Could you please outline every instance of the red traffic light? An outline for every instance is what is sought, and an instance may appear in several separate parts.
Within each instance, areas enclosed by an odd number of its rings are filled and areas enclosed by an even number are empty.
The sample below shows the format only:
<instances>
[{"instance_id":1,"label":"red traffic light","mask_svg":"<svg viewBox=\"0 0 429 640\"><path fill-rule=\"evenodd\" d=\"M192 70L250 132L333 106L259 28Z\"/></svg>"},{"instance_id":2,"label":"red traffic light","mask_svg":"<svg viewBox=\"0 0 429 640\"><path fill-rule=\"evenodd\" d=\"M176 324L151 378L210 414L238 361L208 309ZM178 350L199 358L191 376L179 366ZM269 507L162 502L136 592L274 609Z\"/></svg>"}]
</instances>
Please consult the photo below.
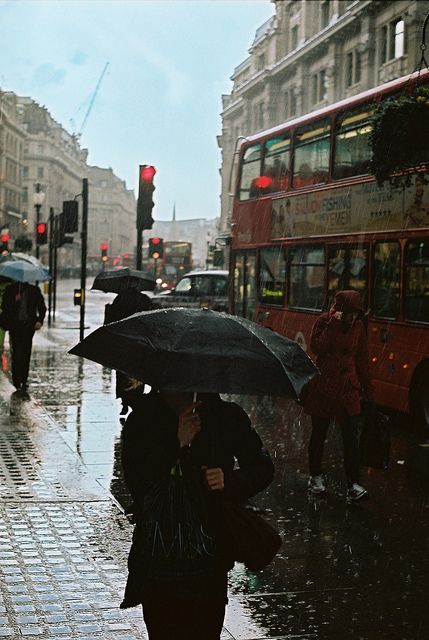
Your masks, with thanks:
<instances>
[{"instance_id":1,"label":"red traffic light","mask_svg":"<svg viewBox=\"0 0 429 640\"><path fill-rule=\"evenodd\" d=\"M141 165L140 170L140 179L141 181L150 182L152 181L156 173L156 168L150 165Z\"/></svg>"},{"instance_id":2,"label":"red traffic light","mask_svg":"<svg viewBox=\"0 0 429 640\"><path fill-rule=\"evenodd\" d=\"M37 224L37 233L40 234L44 234L46 231L46 223L45 223L42 222Z\"/></svg>"},{"instance_id":3,"label":"red traffic light","mask_svg":"<svg viewBox=\"0 0 429 640\"><path fill-rule=\"evenodd\" d=\"M153 245L158 245L161 241L162 240L158 237L155 237L151 238L151 241Z\"/></svg>"},{"instance_id":4,"label":"red traffic light","mask_svg":"<svg viewBox=\"0 0 429 640\"><path fill-rule=\"evenodd\" d=\"M6 243L9 242L10 238L9 234L7 233L2 233L0 237L2 243Z\"/></svg>"},{"instance_id":5,"label":"red traffic light","mask_svg":"<svg viewBox=\"0 0 429 640\"><path fill-rule=\"evenodd\" d=\"M100 247L102 251L107 251L108 247L108 244L104 242L102 243L101 243Z\"/></svg>"}]
</instances>

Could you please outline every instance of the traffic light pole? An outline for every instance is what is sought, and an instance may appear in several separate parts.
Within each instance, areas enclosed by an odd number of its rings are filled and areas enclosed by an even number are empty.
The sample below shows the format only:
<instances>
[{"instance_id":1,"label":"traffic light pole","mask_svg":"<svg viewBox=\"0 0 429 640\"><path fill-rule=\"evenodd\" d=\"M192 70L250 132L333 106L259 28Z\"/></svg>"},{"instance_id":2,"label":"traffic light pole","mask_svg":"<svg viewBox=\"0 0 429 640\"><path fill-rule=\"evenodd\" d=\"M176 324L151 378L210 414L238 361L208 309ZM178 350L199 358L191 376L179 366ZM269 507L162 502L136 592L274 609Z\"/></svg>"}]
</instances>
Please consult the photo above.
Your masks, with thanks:
<instances>
[{"instance_id":1,"label":"traffic light pole","mask_svg":"<svg viewBox=\"0 0 429 640\"><path fill-rule=\"evenodd\" d=\"M142 258L143 236L143 229L137 229L137 234L136 255L136 269L141 271L142 267Z\"/></svg>"},{"instance_id":2,"label":"traffic light pole","mask_svg":"<svg viewBox=\"0 0 429 640\"><path fill-rule=\"evenodd\" d=\"M52 278L53 271L53 253L54 249L53 245L54 237L54 210L51 206L50 210L49 221L49 272ZM48 284L48 326L51 327L52 305L53 281L51 278Z\"/></svg>"},{"instance_id":3,"label":"traffic light pole","mask_svg":"<svg viewBox=\"0 0 429 640\"><path fill-rule=\"evenodd\" d=\"M80 342L84 339L85 306L86 273L87 251L87 239L88 217L88 179L84 178L82 182L82 228L81 239L82 243L81 248L81 297L82 295L80 310Z\"/></svg>"}]
</instances>

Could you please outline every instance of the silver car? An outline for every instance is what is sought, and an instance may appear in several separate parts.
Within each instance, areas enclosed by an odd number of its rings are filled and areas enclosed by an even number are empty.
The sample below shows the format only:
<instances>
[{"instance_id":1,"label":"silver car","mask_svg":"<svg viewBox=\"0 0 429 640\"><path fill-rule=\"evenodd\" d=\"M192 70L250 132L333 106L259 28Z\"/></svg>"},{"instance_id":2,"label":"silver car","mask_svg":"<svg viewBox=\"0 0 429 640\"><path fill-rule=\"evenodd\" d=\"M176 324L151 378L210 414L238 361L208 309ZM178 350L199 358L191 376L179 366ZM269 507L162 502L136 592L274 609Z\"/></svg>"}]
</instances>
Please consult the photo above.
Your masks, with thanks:
<instances>
[{"instance_id":1,"label":"silver car","mask_svg":"<svg viewBox=\"0 0 429 640\"><path fill-rule=\"evenodd\" d=\"M151 299L155 307L162 308L178 306L182 307L197 308L207 307L213 310L227 312L228 310L228 283L229 273L225 270L202 270L189 272L178 281L174 289L153 296Z\"/></svg>"}]
</instances>

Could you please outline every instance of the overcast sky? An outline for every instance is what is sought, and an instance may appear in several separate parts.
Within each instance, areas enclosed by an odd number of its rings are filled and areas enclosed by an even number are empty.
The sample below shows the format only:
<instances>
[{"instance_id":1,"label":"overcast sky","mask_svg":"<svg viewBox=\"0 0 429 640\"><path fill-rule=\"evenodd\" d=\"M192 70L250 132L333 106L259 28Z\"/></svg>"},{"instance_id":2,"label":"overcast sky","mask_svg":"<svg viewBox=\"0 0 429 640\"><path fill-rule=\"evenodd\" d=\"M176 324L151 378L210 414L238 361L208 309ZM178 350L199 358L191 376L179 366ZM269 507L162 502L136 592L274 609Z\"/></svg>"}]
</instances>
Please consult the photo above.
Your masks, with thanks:
<instances>
[{"instance_id":1,"label":"overcast sky","mask_svg":"<svg viewBox=\"0 0 429 640\"><path fill-rule=\"evenodd\" d=\"M153 164L157 167L154 218L162 220L171 219L174 201L178 219L201 217L212 218L219 214L220 156L215 136L221 133L221 94L230 92L232 70L246 58L257 28L274 13L274 5L267 0L0 0L0 87L32 98L48 108L53 117L69 131L80 131L92 95L105 65L109 64L81 138L82 146L89 148L89 163L113 169L129 188L137 188L138 164Z\"/></svg>"}]
</instances>

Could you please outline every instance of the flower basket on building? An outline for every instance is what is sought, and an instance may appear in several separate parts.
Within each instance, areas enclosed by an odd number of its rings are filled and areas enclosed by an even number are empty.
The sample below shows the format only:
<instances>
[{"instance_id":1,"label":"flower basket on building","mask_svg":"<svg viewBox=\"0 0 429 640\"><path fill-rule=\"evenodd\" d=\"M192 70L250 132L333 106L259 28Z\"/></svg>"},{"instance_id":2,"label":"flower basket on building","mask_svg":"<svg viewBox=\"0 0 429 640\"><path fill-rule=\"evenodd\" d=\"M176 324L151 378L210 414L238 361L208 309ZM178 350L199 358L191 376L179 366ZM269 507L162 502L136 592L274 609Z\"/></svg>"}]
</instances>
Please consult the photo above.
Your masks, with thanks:
<instances>
[{"instance_id":1,"label":"flower basket on building","mask_svg":"<svg viewBox=\"0 0 429 640\"><path fill-rule=\"evenodd\" d=\"M429 87L417 87L412 94L404 94L387 99L380 103L372 117L372 131L370 141L372 152L371 171L379 184L388 179L393 186L404 185L408 187L411 183L411 178L416 169L420 172L428 170L429 160Z\"/></svg>"}]
</instances>

